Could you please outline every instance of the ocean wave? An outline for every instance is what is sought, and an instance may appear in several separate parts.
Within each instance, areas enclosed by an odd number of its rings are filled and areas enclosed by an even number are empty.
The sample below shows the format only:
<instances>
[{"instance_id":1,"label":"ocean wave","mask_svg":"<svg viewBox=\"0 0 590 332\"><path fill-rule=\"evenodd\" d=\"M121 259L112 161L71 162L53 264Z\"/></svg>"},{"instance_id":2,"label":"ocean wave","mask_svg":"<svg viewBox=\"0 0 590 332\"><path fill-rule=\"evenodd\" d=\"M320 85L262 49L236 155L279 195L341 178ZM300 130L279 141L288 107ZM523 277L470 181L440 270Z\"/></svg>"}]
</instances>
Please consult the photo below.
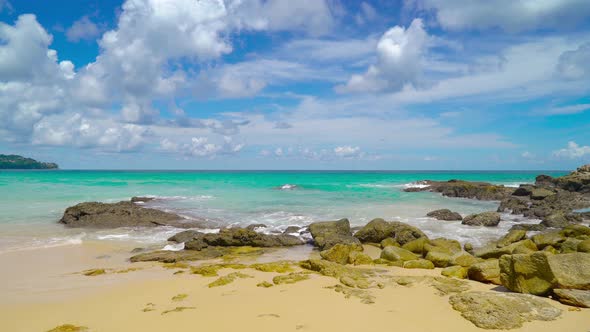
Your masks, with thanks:
<instances>
[{"instance_id":1,"label":"ocean wave","mask_svg":"<svg viewBox=\"0 0 590 332\"><path fill-rule=\"evenodd\" d=\"M292 184L284 184L278 187L277 188L277 189L282 190L289 190L298 189L299 187L298 185Z\"/></svg>"},{"instance_id":2,"label":"ocean wave","mask_svg":"<svg viewBox=\"0 0 590 332\"><path fill-rule=\"evenodd\" d=\"M86 236L85 232L77 235L71 236L58 237L42 238L35 238L28 240L20 240L15 244L10 244L0 249L0 253L23 251L28 250L45 249L59 247L64 246L81 245Z\"/></svg>"},{"instance_id":3,"label":"ocean wave","mask_svg":"<svg viewBox=\"0 0 590 332\"><path fill-rule=\"evenodd\" d=\"M418 182L413 182L404 184L401 186L405 189L414 188L420 188L420 189L429 187L431 186L422 181L416 181Z\"/></svg>"}]
</instances>

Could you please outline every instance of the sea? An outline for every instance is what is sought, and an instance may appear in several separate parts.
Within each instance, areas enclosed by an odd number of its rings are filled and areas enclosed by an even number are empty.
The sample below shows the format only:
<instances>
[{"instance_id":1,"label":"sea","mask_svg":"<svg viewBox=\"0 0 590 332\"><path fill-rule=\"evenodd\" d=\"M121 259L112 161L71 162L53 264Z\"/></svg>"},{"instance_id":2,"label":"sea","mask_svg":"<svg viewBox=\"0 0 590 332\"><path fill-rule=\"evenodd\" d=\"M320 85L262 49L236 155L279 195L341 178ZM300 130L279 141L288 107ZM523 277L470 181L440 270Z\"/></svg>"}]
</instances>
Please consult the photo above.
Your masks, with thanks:
<instances>
[{"instance_id":1,"label":"sea","mask_svg":"<svg viewBox=\"0 0 590 332\"><path fill-rule=\"evenodd\" d=\"M439 221L425 216L427 212L446 207L463 215L497 209L498 202L444 197L437 193L423 192L403 192L405 188L419 186L421 180L444 180L457 179L488 182L513 187L523 183L532 183L539 173L554 176L566 175L565 171L280 171L179 171L31 170L0 170L0 253L68 245L80 245L87 241L99 241L107 243L127 243L133 246L177 250L183 247L168 243L165 239L182 230L169 227L96 230L67 228L57 222L67 207L86 201L115 202L129 199L133 196L147 196L156 198L144 206L176 213L187 218L207 219L200 230L204 232L217 232L221 227L266 224L257 231L269 233L283 232L288 226L306 226L313 222L348 218L352 226L362 226L374 218L402 221L418 227L431 237L444 237L480 245L501 236L516 223L537 223L541 221L505 214L499 227L475 227L463 225L459 222ZM310 235L302 232L293 234L305 238Z\"/></svg>"}]
</instances>

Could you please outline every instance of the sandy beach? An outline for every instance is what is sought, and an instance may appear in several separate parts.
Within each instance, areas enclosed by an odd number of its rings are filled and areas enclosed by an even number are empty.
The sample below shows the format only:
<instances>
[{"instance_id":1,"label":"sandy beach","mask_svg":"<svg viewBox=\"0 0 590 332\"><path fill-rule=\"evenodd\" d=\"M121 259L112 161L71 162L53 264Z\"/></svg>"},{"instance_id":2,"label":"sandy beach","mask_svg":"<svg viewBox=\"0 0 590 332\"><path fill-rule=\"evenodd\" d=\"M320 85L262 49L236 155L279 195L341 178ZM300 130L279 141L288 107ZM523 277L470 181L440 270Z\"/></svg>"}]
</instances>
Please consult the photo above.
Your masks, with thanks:
<instances>
[{"instance_id":1,"label":"sandy beach","mask_svg":"<svg viewBox=\"0 0 590 332\"><path fill-rule=\"evenodd\" d=\"M208 285L220 277L209 277L188 273L189 269L170 269L159 263L128 263L129 248L107 246L99 244L86 244L82 246L60 247L0 254L0 264L4 267L0 282L0 331L47 331L65 324L87 327L89 331L162 331L166 330L249 331L381 331L391 329L402 331L482 331L451 308L448 295L442 295L433 285L432 278L440 275L440 269L428 270L378 266L359 267L377 271L385 287L360 290L361 296L371 295L373 303L367 304L354 295L347 298L329 287L339 284L337 279L312 273L307 280L265 288L256 286L263 281L272 283L273 278L281 273L263 272L248 268L239 270L245 277L223 286L210 288ZM574 309L549 299L543 299L563 311L561 317L553 321L536 321L525 323L518 331L587 331L590 324L590 309ZM471 281L465 281L472 291L503 292L503 288ZM87 277L76 272L105 267L107 274ZM396 283L397 277L409 277L409 286ZM238 271L233 269L222 269L218 273L222 276ZM241 259L232 263L252 264L253 259ZM373 256L377 251L367 247L366 252ZM193 264L220 263L219 260ZM264 260L264 255L255 260Z\"/></svg>"}]
</instances>

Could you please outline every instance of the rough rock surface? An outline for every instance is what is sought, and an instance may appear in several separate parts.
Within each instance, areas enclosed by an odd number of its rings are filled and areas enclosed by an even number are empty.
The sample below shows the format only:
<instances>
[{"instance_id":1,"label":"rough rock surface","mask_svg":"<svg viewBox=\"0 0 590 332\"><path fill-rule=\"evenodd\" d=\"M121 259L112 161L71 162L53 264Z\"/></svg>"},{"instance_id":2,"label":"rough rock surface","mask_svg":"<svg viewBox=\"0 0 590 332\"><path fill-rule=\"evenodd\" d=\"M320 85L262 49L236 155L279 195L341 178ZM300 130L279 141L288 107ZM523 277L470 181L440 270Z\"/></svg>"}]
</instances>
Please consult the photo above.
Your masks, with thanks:
<instances>
[{"instance_id":1,"label":"rough rock surface","mask_svg":"<svg viewBox=\"0 0 590 332\"><path fill-rule=\"evenodd\" d=\"M488 292L466 292L452 295L449 300L453 308L461 313L463 317L470 321L478 327L486 329L513 329L522 327L523 323L535 320L546 321L554 320L561 315L561 310L554 307L543 299L529 295L521 294L498 293Z\"/></svg>"},{"instance_id":2,"label":"rough rock surface","mask_svg":"<svg viewBox=\"0 0 590 332\"><path fill-rule=\"evenodd\" d=\"M413 226L400 222L393 221L389 222L379 218L372 220L353 235L362 242L365 243L379 243L388 238L394 239L399 245L403 245L411 241L422 237L426 238L426 235L419 229Z\"/></svg>"},{"instance_id":3,"label":"rough rock surface","mask_svg":"<svg viewBox=\"0 0 590 332\"><path fill-rule=\"evenodd\" d=\"M490 227L497 226L499 223L501 218L499 213L495 212L484 212L477 214L472 214L467 216L463 219L462 224L472 226L483 226Z\"/></svg>"},{"instance_id":4,"label":"rough rock surface","mask_svg":"<svg viewBox=\"0 0 590 332\"><path fill-rule=\"evenodd\" d=\"M586 308L590 308L590 291L586 290L561 289L554 289L553 292L557 299L562 303L569 305Z\"/></svg>"},{"instance_id":5,"label":"rough rock surface","mask_svg":"<svg viewBox=\"0 0 590 332\"><path fill-rule=\"evenodd\" d=\"M474 264L468 268L468 275L469 279L478 281L486 283L491 283L499 285L501 284L500 277L500 272L499 261L496 259L491 259Z\"/></svg>"},{"instance_id":6,"label":"rough rock surface","mask_svg":"<svg viewBox=\"0 0 590 332\"><path fill-rule=\"evenodd\" d=\"M314 241L315 245L321 249L319 250L324 250L329 249L337 244L360 244L360 242L354 237L351 234L350 224L348 219L341 219L337 221L332 221L316 222L309 225L309 229Z\"/></svg>"},{"instance_id":7,"label":"rough rock surface","mask_svg":"<svg viewBox=\"0 0 590 332\"><path fill-rule=\"evenodd\" d=\"M231 246L273 247L280 247L300 245L304 244L300 239L292 235L278 234L265 234L259 233L253 230L241 228L226 228L220 230L219 233L212 233L206 234L197 232L192 239L185 243L185 248L191 250L200 250L208 246L220 246L224 247Z\"/></svg>"},{"instance_id":8,"label":"rough rock surface","mask_svg":"<svg viewBox=\"0 0 590 332\"><path fill-rule=\"evenodd\" d=\"M69 227L104 228L131 227L142 227L171 226L179 228L190 228L197 227L202 224L202 221L187 220L175 214L149 208L144 208L136 204L129 201L123 201L116 203L109 203L89 202L81 203L66 209L63 216L59 222Z\"/></svg>"},{"instance_id":9,"label":"rough rock surface","mask_svg":"<svg viewBox=\"0 0 590 332\"><path fill-rule=\"evenodd\" d=\"M446 209L441 209L433 211L427 213L428 218L429 216L438 220L451 221L461 221L462 217L459 213L451 211L452 210Z\"/></svg>"},{"instance_id":10,"label":"rough rock surface","mask_svg":"<svg viewBox=\"0 0 590 332\"><path fill-rule=\"evenodd\" d=\"M444 196L451 197L472 198L482 200L500 200L510 195L514 191L514 189L483 182L473 182L458 180L450 180L445 182L425 180L427 181L420 181L428 187L416 188L409 188L404 190L409 192L422 191L428 191L441 193Z\"/></svg>"}]
</instances>

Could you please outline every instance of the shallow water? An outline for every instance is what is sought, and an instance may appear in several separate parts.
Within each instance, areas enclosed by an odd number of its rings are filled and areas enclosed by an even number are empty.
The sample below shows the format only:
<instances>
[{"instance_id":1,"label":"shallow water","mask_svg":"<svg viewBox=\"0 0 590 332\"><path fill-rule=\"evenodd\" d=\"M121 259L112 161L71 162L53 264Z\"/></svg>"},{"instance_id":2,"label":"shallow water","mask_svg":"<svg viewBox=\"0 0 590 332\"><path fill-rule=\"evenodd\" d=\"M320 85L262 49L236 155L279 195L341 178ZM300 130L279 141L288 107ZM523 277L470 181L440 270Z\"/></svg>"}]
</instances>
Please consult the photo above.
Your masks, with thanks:
<instances>
[{"instance_id":1,"label":"shallow water","mask_svg":"<svg viewBox=\"0 0 590 332\"><path fill-rule=\"evenodd\" d=\"M434 193L404 193L403 188L425 179L438 180L461 179L475 181L484 181L516 187L520 183L531 183L540 172L374 172L228 171L0 171L0 251L80 243L91 240L135 242L139 245L165 246L166 238L178 231L172 228L103 230L99 231L68 229L56 224L66 207L85 201L114 202L136 196L153 196L159 198L145 205L171 211L189 217L203 217L210 220L209 232L226 225L245 225L262 222L270 227L265 231L280 231L291 225L305 226L314 221L348 217L352 225L362 225L373 218L380 217L390 220L401 220L418 226L431 236L443 236L477 244L495 238L507 230L516 221L504 220L498 228L478 228L464 226L457 222L443 222L424 217L427 212L440 208L449 208L463 214L496 209L498 203L446 198ZM566 172L542 172L554 176L562 175ZM506 215L506 219L516 219Z\"/></svg>"}]
</instances>

